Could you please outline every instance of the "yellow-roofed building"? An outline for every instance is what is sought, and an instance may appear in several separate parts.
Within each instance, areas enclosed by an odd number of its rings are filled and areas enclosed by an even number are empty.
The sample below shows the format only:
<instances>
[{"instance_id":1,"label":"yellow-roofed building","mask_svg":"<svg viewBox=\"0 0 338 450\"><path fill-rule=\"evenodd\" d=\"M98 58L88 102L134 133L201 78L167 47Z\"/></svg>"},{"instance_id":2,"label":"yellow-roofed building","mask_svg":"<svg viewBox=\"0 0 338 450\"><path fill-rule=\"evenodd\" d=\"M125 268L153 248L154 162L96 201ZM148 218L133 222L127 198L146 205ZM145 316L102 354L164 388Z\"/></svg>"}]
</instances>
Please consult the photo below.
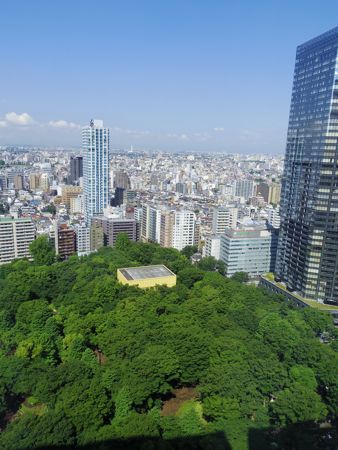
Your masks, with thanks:
<instances>
[{"instance_id":1,"label":"yellow-roofed building","mask_svg":"<svg viewBox=\"0 0 338 450\"><path fill-rule=\"evenodd\" d=\"M146 266L125 268L121 268L117 270L117 278L120 283L125 284L137 286L140 288L146 288L153 287L157 285L165 285L169 287L172 287L176 285L176 275L164 265L152 265L150 266Z\"/></svg>"}]
</instances>

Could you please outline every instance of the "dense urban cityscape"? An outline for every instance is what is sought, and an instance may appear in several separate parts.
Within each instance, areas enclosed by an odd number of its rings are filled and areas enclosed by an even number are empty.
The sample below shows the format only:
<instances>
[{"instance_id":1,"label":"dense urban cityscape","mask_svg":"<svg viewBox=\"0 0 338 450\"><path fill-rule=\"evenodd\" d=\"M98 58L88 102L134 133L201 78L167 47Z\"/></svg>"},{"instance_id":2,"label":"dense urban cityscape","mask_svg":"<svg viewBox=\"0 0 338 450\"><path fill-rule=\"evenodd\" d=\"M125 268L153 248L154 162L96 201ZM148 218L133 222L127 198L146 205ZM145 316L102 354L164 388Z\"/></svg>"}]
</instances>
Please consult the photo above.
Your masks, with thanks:
<instances>
[{"instance_id":1,"label":"dense urban cityscape","mask_svg":"<svg viewBox=\"0 0 338 450\"><path fill-rule=\"evenodd\" d=\"M224 72L237 99L213 131L169 131L168 123L160 118L156 132L131 130L107 125L105 107L125 82L132 101L142 94L149 78L166 60L172 45L176 56L167 64L161 110L180 100L169 88L172 77L191 73L186 88L190 114L184 114L184 102L172 110L179 121L199 119L189 87L199 76L178 55L194 62L210 85L198 107L208 122L208 101L217 108L218 98L213 88L219 54L206 52L215 65L201 64L204 40L218 47L218 31L225 41L234 31L239 40L230 45L244 49L237 27L226 30L222 23L232 11L222 6L208 23L206 6L193 17L181 4L170 10L156 5L160 24L143 13L149 5L131 9L103 2L106 9L100 20L105 24L112 12L123 19L111 28L97 25L93 10L81 9L81 20L71 21L71 42L80 33L78 51L87 42L85 70L95 66L94 90L86 84L76 107L89 114L85 124L63 120L38 120L26 112L0 114L0 448L6 450L130 450L338 450L338 26L297 46L285 153L269 148L268 115L261 113L259 101L279 84L262 69L263 85L254 76L251 52L247 52L247 29L245 35L245 78L229 75L236 64L244 64L236 55ZM44 54L48 89L36 88L40 100L54 88L49 56L57 54L64 35L34 28L27 41L35 34L55 44L51 51L41 53L36 41L28 53ZM120 85L109 82L112 73L107 50L117 43L125 49L116 59L122 63L136 48L130 71L140 76L139 85L121 69ZM263 139L257 130L244 129L237 135L247 151L239 152L231 141L231 121L239 105L238 122L255 122L255 114L265 116ZM59 8L45 4L40 11L34 3L27 13L32 24L58 26ZM71 79L71 67L80 75L73 87L86 78L80 56L69 59L67 38L61 58ZM183 26L176 31L188 40L174 44L176 33L170 33L170 46L156 46L163 35L167 19ZM196 56L181 49L192 35L199 38L204 35ZM146 35L154 25L160 25L151 41L156 57L147 59ZM265 36L262 41L252 36L258 61L262 47L269 52L273 46ZM107 98L100 99L102 109L91 107L90 96L102 87ZM119 26L128 24L131 15L130 35L120 40ZM152 98L145 102L149 111L154 107L156 80L150 88ZM258 3L250 13L271 16ZM80 10L71 3L64 20ZM238 93L244 82L254 97ZM130 141L121 145L116 138L122 131ZM240 11L241 24L253 22ZM32 143L45 133L46 142ZM50 138L65 144L47 145ZM273 99L269 111L280 108ZM131 39L134 27L142 33ZM289 15L280 17L289 27ZM9 101L0 97L0 109ZM296 18L304 15L295 7ZM67 85L61 90L67 100ZM250 115L250 101L256 113Z\"/></svg>"}]
</instances>

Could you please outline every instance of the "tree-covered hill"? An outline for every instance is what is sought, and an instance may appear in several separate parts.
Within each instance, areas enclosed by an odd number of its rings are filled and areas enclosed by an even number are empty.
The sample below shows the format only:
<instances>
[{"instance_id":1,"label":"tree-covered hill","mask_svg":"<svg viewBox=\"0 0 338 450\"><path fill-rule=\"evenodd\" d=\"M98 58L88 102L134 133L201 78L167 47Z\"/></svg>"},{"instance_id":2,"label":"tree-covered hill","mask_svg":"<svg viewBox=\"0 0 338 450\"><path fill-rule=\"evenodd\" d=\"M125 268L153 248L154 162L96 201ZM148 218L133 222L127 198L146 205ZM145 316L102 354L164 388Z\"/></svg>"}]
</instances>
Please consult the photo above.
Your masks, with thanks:
<instances>
[{"instance_id":1,"label":"tree-covered hill","mask_svg":"<svg viewBox=\"0 0 338 450\"><path fill-rule=\"evenodd\" d=\"M100 441L103 448L118 448L124 441L128 448L203 448L207 449L288 448L335 448L334 422L338 415L338 340L329 315L310 309L297 310L280 298L269 295L260 289L226 278L216 271L205 271L205 265L193 268L184 253L150 244L130 243L121 238L114 249L104 248L91 256L53 263L53 257L37 258L35 263L23 260L0 267L0 449L63 448L100 448ZM159 287L147 290L121 285L116 281L116 269L120 267L164 263L179 276L177 286L173 288ZM174 408L166 407L175 394L184 389L193 395L181 401L178 397ZM324 422L326 432L316 432Z\"/></svg>"}]
</instances>

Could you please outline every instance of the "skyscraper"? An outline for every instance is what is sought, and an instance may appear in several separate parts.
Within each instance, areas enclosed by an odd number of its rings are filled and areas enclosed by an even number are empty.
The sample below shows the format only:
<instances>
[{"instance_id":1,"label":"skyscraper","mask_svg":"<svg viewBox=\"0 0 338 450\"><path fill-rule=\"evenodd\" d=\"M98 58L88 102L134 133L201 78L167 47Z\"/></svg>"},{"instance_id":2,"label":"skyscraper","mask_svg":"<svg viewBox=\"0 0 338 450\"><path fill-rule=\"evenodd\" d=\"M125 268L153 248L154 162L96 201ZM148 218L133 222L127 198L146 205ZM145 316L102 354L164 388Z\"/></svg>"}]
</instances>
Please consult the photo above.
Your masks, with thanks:
<instances>
[{"instance_id":1,"label":"skyscraper","mask_svg":"<svg viewBox=\"0 0 338 450\"><path fill-rule=\"evenodd\" d=\"M307 298L338 303L338 51L338 27L300 45L297 50L287 140L284 172L282 180L281 207L281 219L276 272L285 281L289 287L296 290Z\"/></svg>"},{"instance_id":2,"label":"skyscraper","mask_svg":"<svg viewBox=\"0 0 338 450\"><path fill-rule=\"evenodd\" d=\"M103 122L100 120L92 120L89 126L83 128L82 133L82 143L84 162L84 186L85 208L85 219L87 224L90 224L90 220L93 216L102 214L104 209L109 205L109 129L103 127Z\"/></svg>"}]
</instances>

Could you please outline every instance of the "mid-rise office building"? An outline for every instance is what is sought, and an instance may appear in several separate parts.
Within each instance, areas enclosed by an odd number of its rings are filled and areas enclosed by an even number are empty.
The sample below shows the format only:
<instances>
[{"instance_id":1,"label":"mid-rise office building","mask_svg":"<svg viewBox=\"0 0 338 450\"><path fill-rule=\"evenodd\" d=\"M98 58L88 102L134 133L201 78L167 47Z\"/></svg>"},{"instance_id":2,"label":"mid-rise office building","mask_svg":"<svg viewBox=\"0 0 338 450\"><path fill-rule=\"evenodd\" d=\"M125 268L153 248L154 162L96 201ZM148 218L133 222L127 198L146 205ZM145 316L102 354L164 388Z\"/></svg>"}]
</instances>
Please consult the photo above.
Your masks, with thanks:
<instances>
[{"instance_id":1,"label":"mid-rise office building","mask_svg":"<svg viewBox=\"0 0 338 450\"><path fill-rule=\"evenodd\" d=\"M31 255L29 251L29 246L35 238L36 233L35 226L32 220L27 218L16 219L8 218L0 218L0 264L8 263L18 258L27 258L31 259Z\"/></svg>"},{"instance_id":2,"label":"mid-rise office building","mask_svg":"<svg viewBox=\"0 0 338 450\"><path fill-rule=\"evenodd\" d=\"M300 45L297 50L289 121L281 198L281 221L276 272L289 286L305 297L321 301L338 302L338 167L338 27Z\"/></svg>"},{"instance_id":3,"label":"mid-rise office building","mask_svg":"<svg viewBox=\"0 0 338 450\"><path fill-rule=\"evenodd\" d=\"M271 231L259 226L245 226L235 229L227 229L221 237L220 248L220 258L225 264L226 275L231 276L238 272L245 272L252 277L256 277L265 273L269 272L273 269L277 243L276 237Z\"/></svg>"},{"instance_id":4,"label":"mid-rise office building","mask_svg":"<svg viewBox=\"0 0 338 450\"><path fill-rule=\"evenodd\" d=\"M78 186L69 185L65 185L63 186L62 187L62 203L64 203L69 209L71 206L71 199L78 198L78 196L82 194L84 192L83 191L82 187Z\"/></svg>"},{"instance_id":5,"label":"mid-rise office building","mask_svg":"<svg viewBox=\"0 0 338 450\"><path fill-rule=\"evenodd\" d=\"M100 120L95 120L90 122L89 126L83 128L82 133L83 163L84 196L85 200L85 215L86 223L90 225L90 221L93 216L103 214L104 209L109 205L109 129L103 127L103 122Z\"/></svg>"}]
</instances>

